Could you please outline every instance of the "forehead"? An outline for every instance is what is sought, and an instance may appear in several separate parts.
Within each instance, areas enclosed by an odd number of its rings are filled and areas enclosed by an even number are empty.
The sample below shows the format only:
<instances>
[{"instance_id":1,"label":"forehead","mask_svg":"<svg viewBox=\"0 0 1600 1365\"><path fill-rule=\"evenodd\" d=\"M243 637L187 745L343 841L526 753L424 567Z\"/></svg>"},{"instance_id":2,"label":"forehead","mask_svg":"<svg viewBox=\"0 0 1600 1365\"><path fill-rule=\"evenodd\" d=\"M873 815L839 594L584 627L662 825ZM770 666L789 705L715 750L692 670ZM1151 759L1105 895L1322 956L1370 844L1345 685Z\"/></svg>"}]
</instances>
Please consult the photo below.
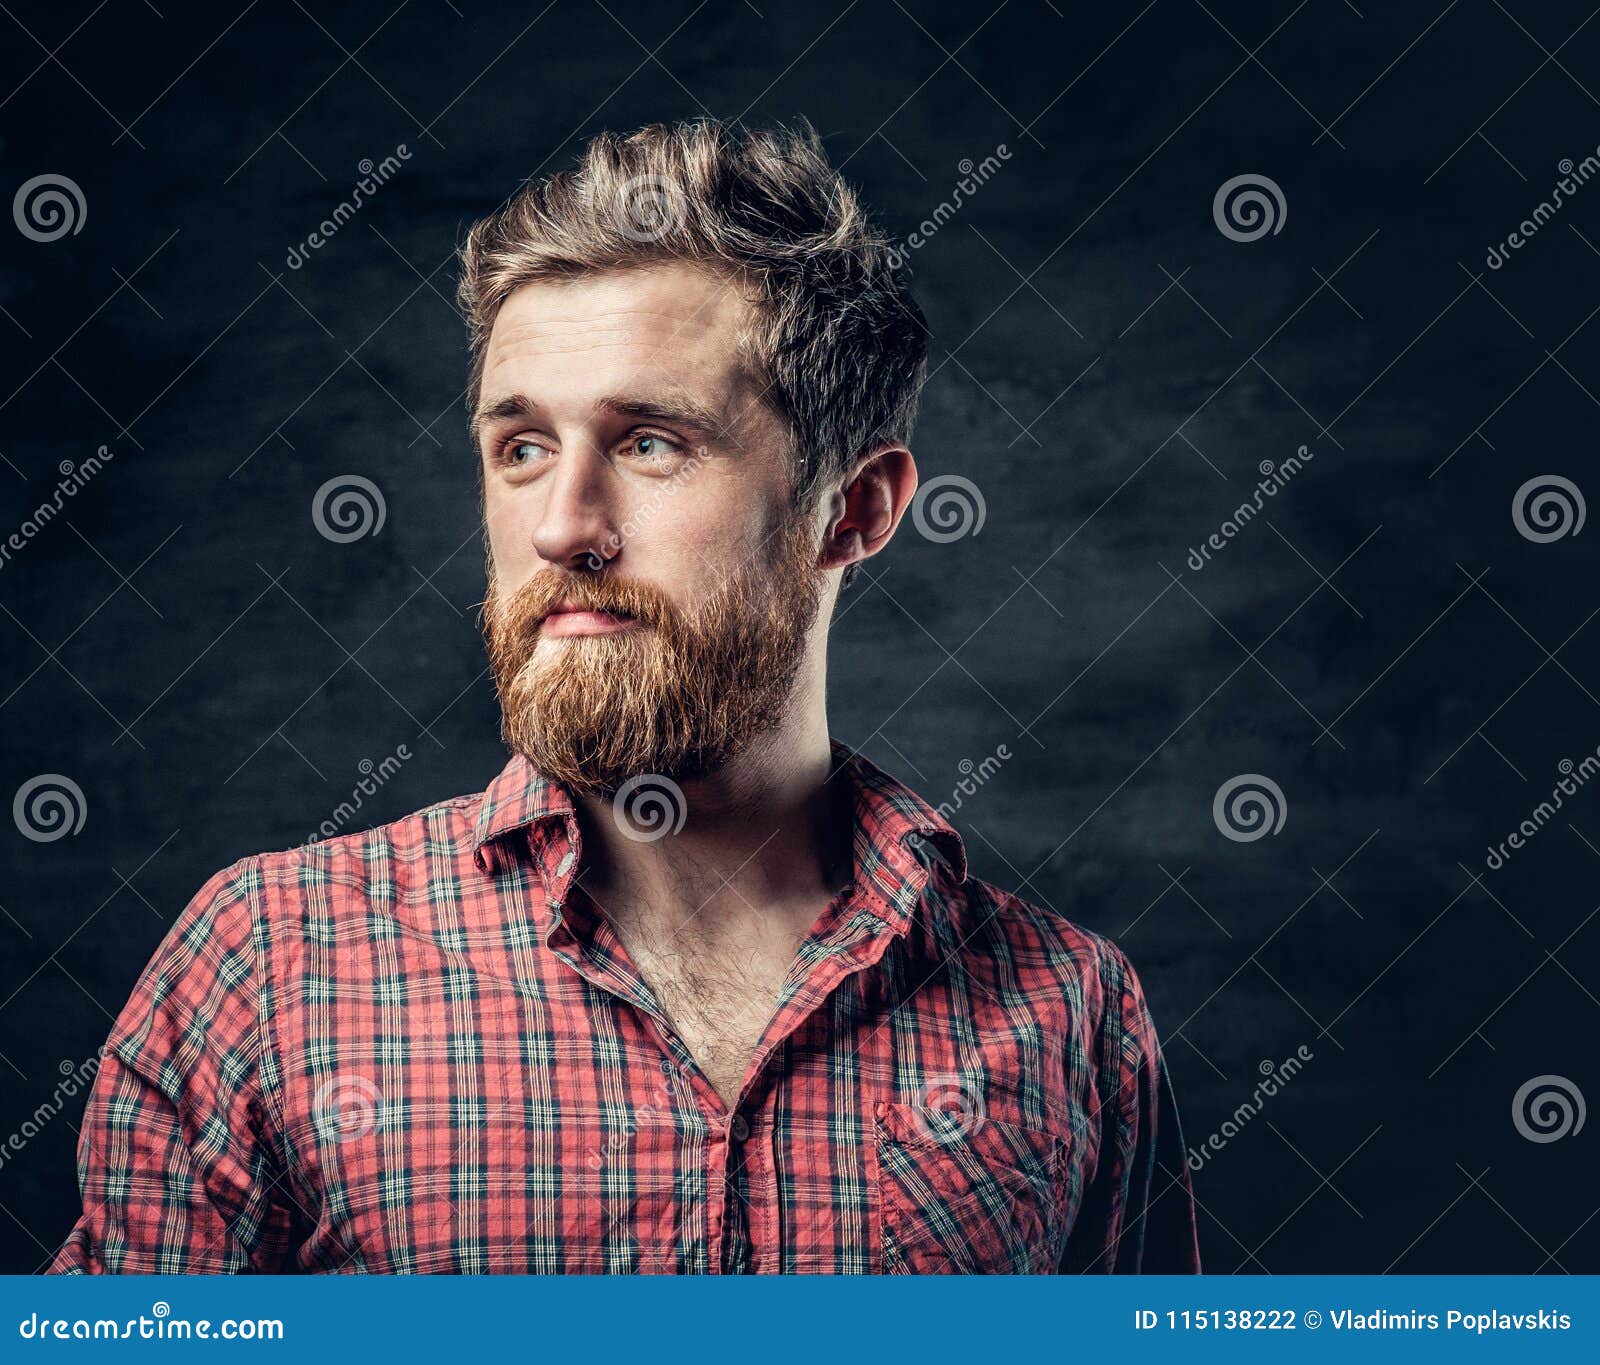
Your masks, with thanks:
<instances>
[{"instance_id":1,"label":"forehead","mask_svg":"<svg viewBox=\"0 0 1600 1365\"><path fill-rule=\"evenodd\" d=\"M706 403L725 408L733 404L750 380L743 363L741 345L752 316L751 307L732 282L684 263L524 284L510 295L497 314L485 351L482 394L486 401L505 389L527 392L542 402L575 397L625 384L630 389L648 388L653 379L676 388L693 388Z\"/></svg>"}]
</instances>

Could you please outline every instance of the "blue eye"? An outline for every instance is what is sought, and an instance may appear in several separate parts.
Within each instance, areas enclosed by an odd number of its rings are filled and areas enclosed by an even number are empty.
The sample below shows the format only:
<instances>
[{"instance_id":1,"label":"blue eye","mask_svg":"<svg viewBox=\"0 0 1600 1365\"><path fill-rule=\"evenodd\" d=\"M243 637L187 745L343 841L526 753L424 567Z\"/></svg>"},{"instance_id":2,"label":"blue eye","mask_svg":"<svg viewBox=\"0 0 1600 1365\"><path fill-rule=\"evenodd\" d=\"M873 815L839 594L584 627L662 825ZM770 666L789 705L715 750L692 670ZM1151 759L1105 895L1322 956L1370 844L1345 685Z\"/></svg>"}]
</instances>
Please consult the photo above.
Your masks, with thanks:
<instances>
[{"instance_id":1,"label":"blue eye","mask_svg":"<svg viewBox=\"0 0 1600 1365\"><path fill-rule=\"evenodd\" d=\"M630 444L633 452L640 457L647 460L666 459L677 453L678 447L672 442L661 436L652 434L644 434L634 438Z\"/></svg>"},{"instance_id":2,"label":"blue eye","mask_svg":"<svg viewBox=\"0 0 1600 1365\"><path fill-rule=\"evenodd\" d=\"M514 464L526 464L536 459L545 452L545 448L535 442L529 441L517 441L509 445L507 449L507 461Z\"/></svg>"}]
</instances>

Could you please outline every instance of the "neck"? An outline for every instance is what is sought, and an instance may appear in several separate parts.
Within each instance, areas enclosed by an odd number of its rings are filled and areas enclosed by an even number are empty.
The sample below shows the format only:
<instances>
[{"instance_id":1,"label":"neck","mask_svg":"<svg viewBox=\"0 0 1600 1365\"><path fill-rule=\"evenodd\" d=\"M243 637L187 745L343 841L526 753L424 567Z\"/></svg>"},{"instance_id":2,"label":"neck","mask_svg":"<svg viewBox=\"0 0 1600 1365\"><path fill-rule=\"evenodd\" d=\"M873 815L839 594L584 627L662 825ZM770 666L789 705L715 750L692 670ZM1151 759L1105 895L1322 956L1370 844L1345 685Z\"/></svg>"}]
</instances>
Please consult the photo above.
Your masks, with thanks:
<instances>
[{"instance_id":1,"label":"neck","mask_svg":"<svg viewBox=\"0 0 1600 1365\"><path fill-rule=\"evenodd\" d=\"M615 815L611 797L577 795L584 853L580 887L614 919L624 918L646 929L674 933L692 919L699 934L712 935L747 924L753 917L791 917L804 931L820 909L850 878L854 816L845 782L830 780L832 765L825 714L819 706L801 722L764 735L716 773L681 783L683 820L680 830L649 841L628 836Z\"/></svg>"}]
</instances>

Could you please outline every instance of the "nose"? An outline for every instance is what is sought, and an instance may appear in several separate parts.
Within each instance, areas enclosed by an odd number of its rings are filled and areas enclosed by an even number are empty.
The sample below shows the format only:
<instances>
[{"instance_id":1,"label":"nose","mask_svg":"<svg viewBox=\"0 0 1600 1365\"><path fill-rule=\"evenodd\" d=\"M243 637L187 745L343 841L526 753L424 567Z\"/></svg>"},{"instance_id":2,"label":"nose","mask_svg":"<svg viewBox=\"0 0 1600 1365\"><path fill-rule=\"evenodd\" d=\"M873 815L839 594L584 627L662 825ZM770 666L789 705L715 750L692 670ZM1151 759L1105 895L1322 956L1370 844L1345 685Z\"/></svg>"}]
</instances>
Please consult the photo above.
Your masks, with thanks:
<instances>
[{"instance_id":1,"label":"nose","mask_svg":"<svg viewBox=\"0 0 1600 1365\"><path fill-rule=\"evenodd\" d=\"M548 496L534 526L533 545L542 560L576 571L599 571L622 551L622 538L618 530L610 468L605 460L589 448L573 448L563 453L545 480Z\"/></svg>"}]
</instances>

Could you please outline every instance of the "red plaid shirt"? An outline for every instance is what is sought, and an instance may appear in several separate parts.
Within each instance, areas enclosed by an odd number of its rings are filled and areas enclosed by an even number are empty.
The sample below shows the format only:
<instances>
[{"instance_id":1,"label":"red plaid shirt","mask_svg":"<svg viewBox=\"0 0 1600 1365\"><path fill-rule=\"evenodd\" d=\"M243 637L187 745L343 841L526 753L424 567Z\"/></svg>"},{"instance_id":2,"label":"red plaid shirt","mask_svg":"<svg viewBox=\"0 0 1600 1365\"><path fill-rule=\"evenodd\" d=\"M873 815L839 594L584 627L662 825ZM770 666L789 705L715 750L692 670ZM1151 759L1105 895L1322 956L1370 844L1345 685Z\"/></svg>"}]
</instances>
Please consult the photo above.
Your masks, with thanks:
<instances>
[{"instance_id":1,"label":"red plaid shirt","mask_svg":"<svg viewBox=\"0 0 1600 1365\"><path fill-rule=\"evenodd\" d=\"M836 775L854 788L854 882L825 909L799 953L731 1111L698 1069L609 924L566 897L580 862L579 827L569 794L515 757L485 792L442 803L370 832L238 861L202 886L150 961L114 1027L88 1106L78 1153L84 1212L50 1267L59 1272L909 1272L1198 1271L1193 1198L1170 1088L1139 981L1110 941L967 875L963 845L951 825L903 785L835 741Z\"/></svg>"}]
</instances>

